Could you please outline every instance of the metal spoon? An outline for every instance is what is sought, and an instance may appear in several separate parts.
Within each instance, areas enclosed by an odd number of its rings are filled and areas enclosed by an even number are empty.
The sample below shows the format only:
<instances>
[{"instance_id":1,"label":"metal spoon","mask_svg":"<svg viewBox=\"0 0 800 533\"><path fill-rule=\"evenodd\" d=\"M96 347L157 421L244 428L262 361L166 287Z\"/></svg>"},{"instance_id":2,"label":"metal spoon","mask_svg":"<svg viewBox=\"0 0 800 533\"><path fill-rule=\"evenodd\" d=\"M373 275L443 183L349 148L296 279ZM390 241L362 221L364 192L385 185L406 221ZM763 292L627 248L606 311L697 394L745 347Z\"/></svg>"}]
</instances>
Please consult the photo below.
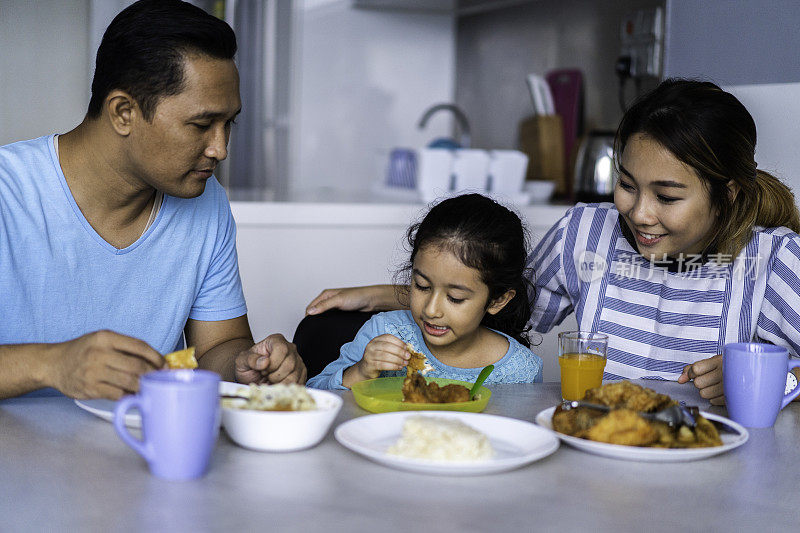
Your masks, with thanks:
<instances>
[{"instance_id":1,"label":"metal spoon","mask_svg":"<svg viewBox=\"0 0 800 533\"><path fill-rule=\"evenodd\" d=\"M475 395L481 386L491 373L495 366L490 364L481 370L475 383L472 387L469 393L469 399L473 400Z\"/></svg>"},{"instance_id":2,"label":"metal spoon","mask_svg":"<svg viewBox=\"0 0 800 533\"><path fill-rule=\"evenodd\" d=\"M232 394L221 394L218 396L222 399L239 399L243 400L248 401L250 400L249 396L245 396Z\"/></svg>"},{"instance_id":3,"label":"metal spoon","mask_svg":"<svg viewBox=\"0 0 800 533\"><path fill-rule=\"evenodd\" d=\"M696 425L696 420L688 408L678 405L671 405L664 409L652 413L638 412L639 416L646 419L664 422L673 427L677 427L685 425L693 429ZM567 401L562 404L562 409L568 410L573 408L584 407L606 412L613 410L609 406L581 401Z\"/></svg>"}]
</instances>

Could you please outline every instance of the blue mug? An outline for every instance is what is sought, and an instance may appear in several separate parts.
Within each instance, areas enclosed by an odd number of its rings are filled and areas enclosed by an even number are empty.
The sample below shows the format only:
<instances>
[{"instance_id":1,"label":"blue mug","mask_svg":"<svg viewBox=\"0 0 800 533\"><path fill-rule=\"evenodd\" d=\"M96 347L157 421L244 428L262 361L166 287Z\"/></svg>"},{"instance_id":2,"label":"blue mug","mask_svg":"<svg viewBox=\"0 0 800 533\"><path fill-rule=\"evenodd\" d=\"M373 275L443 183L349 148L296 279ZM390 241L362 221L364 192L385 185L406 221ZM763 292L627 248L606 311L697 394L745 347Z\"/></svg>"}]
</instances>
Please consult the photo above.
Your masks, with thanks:
<instances>
[{"instance_id":1,"label":"blue mug","mask_svg":"<svg viewBox=\"0 0 800 533\"><path fill-rule=\"evenodd\" d=\"M800 361L790 360L786 348L764 343L732 343L725 345L723 352L723 378L724 392L728 414L731 419L746 427L761 428L773 426L780 410L800 394L800 386L787 394L785 390L788 371L793 368L800 367Z\"/></svg>"},{"instance_id":2,"label":"blue mug","mask_svg":"<svg viewBox=\"0 0 800 533\"><path fill-rule=\"evenodd\" d=\"M152 473L158 477L171 480L186 480L202 476L207 470L212 452L218 438L220 422L219 374L204 370L164 370L147 373L140 378L140 390L137 395L125 397L117 403L114 413L114 426L121 439L146 460ZM138 408L142 421L142 440L134 439L125 426L125 415L132 408Z\"/></svg>"},{"instance_id":3,"label":"blue mug","mask_svg":"<svg viewBox=\"0 0 800 533\"><path fill-rule=\"evenodd\" d=\"M413 189L416 185L416 168L417 164L415 150L398 148L391 151L389 166L387 173L387 185L393 187Z\"/></svg>"}]
</instances>

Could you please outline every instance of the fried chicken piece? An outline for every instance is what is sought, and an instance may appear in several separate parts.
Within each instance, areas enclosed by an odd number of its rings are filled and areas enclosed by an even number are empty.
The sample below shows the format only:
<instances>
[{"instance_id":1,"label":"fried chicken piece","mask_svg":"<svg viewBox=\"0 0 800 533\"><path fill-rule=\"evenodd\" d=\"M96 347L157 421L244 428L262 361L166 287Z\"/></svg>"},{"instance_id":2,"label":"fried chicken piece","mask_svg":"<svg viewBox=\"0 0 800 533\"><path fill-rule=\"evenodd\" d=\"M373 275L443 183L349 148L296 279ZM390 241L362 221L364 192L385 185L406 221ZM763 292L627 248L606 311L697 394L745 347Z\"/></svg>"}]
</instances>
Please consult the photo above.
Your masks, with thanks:
<instances>
[{"instance_id":1,"label":"fried chicken piece","mask_svg":"<svg viewBox=\"0 0 800 533\"><path fill-rule=\"evenodd\" d=\"M407 366L407 378L418 372L425 372L430 369L430 365L428 365L426 356L420 352L416 351L410 343L406 343L406 349L410 352L411 356Z\"/></svg>"},{"instance_id":2,"label":"fried chicken piece","mask_svg":"<svg viewBox=\"0 0 800 533\"><path fill-rule=\"evenodd\" d=\"M428 383L422 375L415 373L405 379L402 387L403 397L403 401L409 403L445 403L469 401L469 391L466 387L456 384L450 384L440 387L437 383L433 382Z\"/></svg>"},{"instance_id":3,"label":"fried chicken piece","mask_svg":"<svg viewBox=\"0 0 800 533\"><path fill-rule=\"evenodd\" d=\"M427 390L427 385L424 377L415 372L413 374L409 374L404 381L402 389L403 397L403 402L414 403L428 403L426 394Z\"/></svg>"},{"instance_id":4,"label":"fried chicken piece","mask_svg":"<svg viewBox=\"0 0 800 533\"><path fill-rule=\"evenodd\" d=\"M614 444L641 446L646 446L656 442L661 438L661 433L647 421L640 417L633 411L625 409L614 410L608 413L590 408L582 408L563 410L559 406L554 414L552 421L555 430L568 435L586 439Z\"/></svg>"},{"instance_id":5,"label":"fried chicken piece","mask_svg":"<svg viewBox=\"0 0 800 533\"><path fill-rule=\"evenodd\" d=\"M582 408L566 410L562 410L561 406L558 406L552 419L553 429L561 433L573 436L577 436L585 438L585 433L600 419L607 413L598 410Z\"/></svg>"},{"instance_id":6,"label":"fried chicken piece","mask_svg":"<svg viewBox=\"0 0 800 533\"><path fill-rule=\"evenodd\" d=\"M587 431L584 438L594 441L631 446L648 446L658 441L660 437L659 431L651 424L633 411L626 409L615 409L599 419L597 423Z\"/></svg>"},{"instance_id":7,"label":"fried chicken piece","mask_svg":"<svg viewBox=\"0 0 800 533\"><path fill-rule=\"evenodd\" d=\"M657 393L653 390L636 385L628 381L619 381L621 382L610 383L587 391L584 397L584 401L606 405L616 409L626 408L633 411L644 412L654 412L677 403L668 396Z\"/></svg>"},{"instance_id":8,"label":"fried chicken piece","mask_svg":"<svg viewBox=\"0 0 800 533\"><path fill-rule=\"evenodd\" d=\"M670 447L693 448L702 447L721 446L723 443L720 437L717 429L712 422L699 415L696 419L697 424L693 431L685 426L683 426L679 429L675 443Z\"/></svg>"},{"instance_id":9,"label":"fried chicken piece","mask_svg":"<svg viewBox=\"0 0 800 533\"><path fill-rule=\"evenodd\" d=\"M457 384L450 384L440 387L435 383L431 382L429 387L429 391L433 392L432 396L436 397L437 401L433 403L441 403L464 402L469 401L469 390L467 387Z\"/></svg>"},{"instance_id":10,"label":"fried chicken piece","mask_svg":"<svg viewBox=\"0 0 800 533\"><path fill-rule=\"evenodd\" d=\"M198 367L198 363L195 357L195 347L192 346L182 350L172 352L165 355L164 357L166 361L168 368L173 369L194 369Z\"/></svg>"}]
</instances>

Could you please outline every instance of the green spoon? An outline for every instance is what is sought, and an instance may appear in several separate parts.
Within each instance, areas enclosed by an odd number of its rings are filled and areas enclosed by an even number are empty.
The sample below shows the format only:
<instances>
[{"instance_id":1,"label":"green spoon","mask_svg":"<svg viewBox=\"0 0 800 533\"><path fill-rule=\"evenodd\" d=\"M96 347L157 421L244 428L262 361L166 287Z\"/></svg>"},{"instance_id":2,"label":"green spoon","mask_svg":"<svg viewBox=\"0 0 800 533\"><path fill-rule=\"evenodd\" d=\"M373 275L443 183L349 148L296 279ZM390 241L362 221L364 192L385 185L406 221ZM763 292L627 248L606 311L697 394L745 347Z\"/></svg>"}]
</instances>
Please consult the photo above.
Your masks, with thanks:
<instances>
[{"instance_id":1,"label":"green spoon","mask_svg":"<svg viewBox=\"0 0 800 533\"><path fill-rule=\"evenodd\" d=\"M469 395L470 400L473 400L475 395L481 386L491 373L495 366L490 364L482 369L475 383L470 390Z\"/></svg>"}]
</instances>

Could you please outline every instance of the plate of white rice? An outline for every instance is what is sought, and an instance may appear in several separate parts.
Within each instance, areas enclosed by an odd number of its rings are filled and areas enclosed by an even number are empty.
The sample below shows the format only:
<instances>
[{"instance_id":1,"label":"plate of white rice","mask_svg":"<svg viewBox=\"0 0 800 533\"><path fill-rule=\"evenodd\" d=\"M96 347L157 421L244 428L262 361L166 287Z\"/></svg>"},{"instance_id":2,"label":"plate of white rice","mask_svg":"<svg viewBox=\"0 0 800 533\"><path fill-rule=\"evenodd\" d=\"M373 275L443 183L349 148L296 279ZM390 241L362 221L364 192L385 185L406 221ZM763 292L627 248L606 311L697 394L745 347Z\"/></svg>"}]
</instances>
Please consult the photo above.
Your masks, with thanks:
<instances>
[{"instance_id":1,"label":"plate of white rice","mask_svg":"<svg viewBox=\"0 0 800 533\"><path fill-rule=\"evenodd\" d=\"M487 414L443 411L403 411L364 416L343 423L333 432L337 441L347 448L383 465L399 469L430 474L457 475L473 475L494 473L514 469L550 455L559 447L559 440L550 432L527 421Z\"/></svg>"}]
</instances>

